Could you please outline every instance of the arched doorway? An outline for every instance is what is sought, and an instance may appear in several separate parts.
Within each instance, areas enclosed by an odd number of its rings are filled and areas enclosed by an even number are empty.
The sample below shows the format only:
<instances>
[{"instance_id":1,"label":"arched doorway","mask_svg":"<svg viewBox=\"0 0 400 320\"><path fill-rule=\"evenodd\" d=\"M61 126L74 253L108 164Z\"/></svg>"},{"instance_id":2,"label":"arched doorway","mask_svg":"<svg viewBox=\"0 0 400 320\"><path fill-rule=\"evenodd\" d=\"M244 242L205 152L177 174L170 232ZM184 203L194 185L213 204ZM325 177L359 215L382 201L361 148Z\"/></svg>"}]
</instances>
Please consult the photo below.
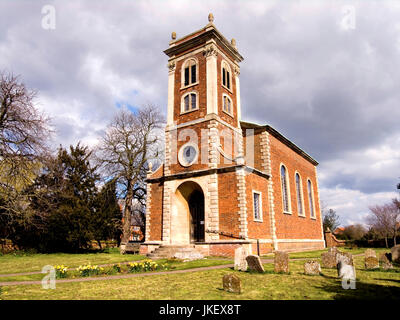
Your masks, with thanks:
<instances>
[{"instance_id":1,"label":"arched doorway","mask_svg":"<svg viewBox=\"0 0 400 320\"><path fill-rule=\"evenodd\" d=\"M189 201L189 208L191 221L190 225L191 227L191 231L190 236L191 242L204 242L204 235L205 231L204 224L205 223L204 218L204 195L202 191L194 190L190 196Z\"/></svg>"},{"instance_id":2,"label":"arched doorway","mask_svg":"<svg viewBox=\"0 0 400 320\"><path fill-rule=\"evenodd\" d=\"M201 242L205 240L204 196L204 194L200 185L192 181L188 181L181 184L177 189L175 193L175 201L173 201L173 205L171 225L171 242L178 244Z\"/></svg>"}]
</instances>

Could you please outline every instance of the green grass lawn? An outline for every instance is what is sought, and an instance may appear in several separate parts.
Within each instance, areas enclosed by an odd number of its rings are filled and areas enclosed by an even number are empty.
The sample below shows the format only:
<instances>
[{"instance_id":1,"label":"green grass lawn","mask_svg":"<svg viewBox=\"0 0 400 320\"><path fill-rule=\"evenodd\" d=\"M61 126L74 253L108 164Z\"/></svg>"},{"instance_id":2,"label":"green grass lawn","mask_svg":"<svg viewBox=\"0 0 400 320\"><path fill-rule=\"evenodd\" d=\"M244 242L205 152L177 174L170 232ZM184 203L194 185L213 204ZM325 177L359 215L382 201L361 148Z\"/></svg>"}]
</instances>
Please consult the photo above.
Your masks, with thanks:
<instances>
[{"instance_id":1,"label":"green grass lawn","mask_svg":"<svg viewBox=\"0 0 400 320\"><path fill-rule=\"evenodd\" d=\"M389 272L381 270L375 271L364 270L363 255L354 258L357 271L356 290L342 288L335 269L322 269L322 275L312 276L304 275L303 270L304 261L290 261L290 274L273 274L273 264L265 264L266 273L262 274L235 271L229 268L176 274L169 274L121 279L74 283L62 283L58 282L55 290L46 290L37 285L3 286L0 298L5 299L191 299L255 299L259 300L280 299L315 299L319 300L344 299L400 299L400 267ZM238 275L242 282L243 293L239 295L226 292L222 290L222 276L228 273L234 273ZM230 263L225 260L205 259L188 263L175 262L175 270L206 265L210 263Z\"/></svg>"},{"instance_id":2,"label":"green grass lawn","mask_svg":"<svg viewBox=\"0 0 400 320\"><path fill-rule=\"evenodd\" d=\"M107 264L139 260L144 258L146 256L129 254L121 255L118 248L114 248L104 252L77 254L60 253L44 254L35 254L21 253L0 255L0 274L18 273L39 271L40 272L45 265L58 265L63 264L69 267L77 267L80 265L89 263L94 264Z\"/></svg>"}]
</instances>

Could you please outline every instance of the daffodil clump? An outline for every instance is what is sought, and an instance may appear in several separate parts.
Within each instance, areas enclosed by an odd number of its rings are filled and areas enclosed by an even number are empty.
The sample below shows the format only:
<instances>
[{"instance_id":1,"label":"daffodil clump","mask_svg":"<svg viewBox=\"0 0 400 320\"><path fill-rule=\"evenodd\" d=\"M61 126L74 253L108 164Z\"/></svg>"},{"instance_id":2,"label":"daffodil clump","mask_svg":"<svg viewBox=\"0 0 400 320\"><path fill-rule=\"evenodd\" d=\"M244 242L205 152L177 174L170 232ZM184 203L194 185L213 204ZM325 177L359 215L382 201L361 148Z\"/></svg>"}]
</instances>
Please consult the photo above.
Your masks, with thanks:
<instances>
[{"instance_id":1,"label":"daffodil clump","mask_svg":"<svg viewBox=\"0 0 400 320\"><path fill-rule=\"evenodd\" d=\"M121 271L121 265L119 262L118 264L114 264L112 267L113 271L117 273L120 273Z\"/></svg>"},{"instance_id":2,"label":"daffodil clump","mask_svg":"<svg viewBox=\"0 0 400 320\"><path fill-rule=\"evenodd\" d=\"M78 269L77 269L80 275L80 276L85 277L89 276L98 275L105 270L103 268L96 265L91 265L90 263L87 265L83 265L78 267Z\"/></svg>"},{"instance_id":3,"label":"daffodil clump","mask_svg":"<svg viewBox=\"0 0 400 320\"><path fill-rule=\"evenodd\" d=\"M66 278L68 273L68 268L66 266L62 265L57 265L55 266L54 266L56 273L56 278Z\"/></svg>"},{"instance_id":4,"label":"daffodil clump","mask_svg":"<svg viewBox=\"0 0 400 320\"><path fill-rule=\"evenodd\" d=\"M130 273L139 272L143 272L159 270L168 270L168 265L166 264L157 264L157 263L153 261L148 259L149 260L144 260L141 262L129 263L128 266L128 272Z\"/></svg>"}]
</instances>

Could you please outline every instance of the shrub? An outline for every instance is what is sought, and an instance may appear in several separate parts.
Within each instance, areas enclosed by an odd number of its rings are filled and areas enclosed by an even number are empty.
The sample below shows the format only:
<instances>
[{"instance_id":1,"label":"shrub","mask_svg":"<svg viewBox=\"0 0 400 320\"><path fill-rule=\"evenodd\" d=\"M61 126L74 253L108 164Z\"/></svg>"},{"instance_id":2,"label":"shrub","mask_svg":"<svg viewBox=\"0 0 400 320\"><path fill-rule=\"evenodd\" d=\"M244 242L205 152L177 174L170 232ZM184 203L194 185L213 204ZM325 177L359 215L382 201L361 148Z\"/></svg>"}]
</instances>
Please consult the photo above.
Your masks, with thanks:
<instances>
[{"instance_id":1,"label":"shrub","mask_svg":"<svg viewBox=\"0 0 400 320\"><path fill-rule=\"evenodd\" d=\"M55 266L54 266L56 273L56 278L58 279L62 278L66 278L68 274L68 268L66 266L62 265L57 265Z\"/></svg>"},{"instance_id":2,"label":"shrub","mask_svg":"<svg viewBox=\"0 0 400 320\"><path fill-rule=\"evenodd\" d=\"M79 266L77 270L78 270L80 276L85 277L102 274L100 273L104 271L104 269L100 267L99 267L96 265L92 266L90 263L87 265Z\"/></svg>"}]
</instances>

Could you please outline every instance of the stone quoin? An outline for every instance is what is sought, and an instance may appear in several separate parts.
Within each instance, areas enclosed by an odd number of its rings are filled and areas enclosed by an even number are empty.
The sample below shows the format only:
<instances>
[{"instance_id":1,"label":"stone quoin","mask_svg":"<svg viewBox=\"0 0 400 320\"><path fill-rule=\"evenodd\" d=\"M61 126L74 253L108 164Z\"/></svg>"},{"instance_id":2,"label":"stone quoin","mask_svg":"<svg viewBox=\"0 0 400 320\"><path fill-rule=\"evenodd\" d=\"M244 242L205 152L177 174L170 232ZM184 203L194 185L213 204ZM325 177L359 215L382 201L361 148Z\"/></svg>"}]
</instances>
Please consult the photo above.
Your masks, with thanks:
<instances>
[{"instance_id":1,"label":"stone quoin","mask_svg":"<svg viewBox=\"0 0 400 320\"><path fill-rule=\"evenodd\" d=\"M174 31L168 48L164 52L168 57L168 87L167 120L165 131L165 159L163 165L147 174L147 197L145 242L141 246L141 254L148 254L161 246L189 246L205 255L234 256L236 248L243 247L250 253L265 254L275 250L290 251L313 249L323 249L325 245L322 225L317 173L318 162L283 135L269 125L261 125L242 121L242 112L240 86L240 63L244 60L239 52L240 42L233 39L229 42L214 25L214 17L210 15L209 23L203 28L183 37L178 37ZM257 106L268 109L268 105Z\"/></svg>"}]
</instances>

